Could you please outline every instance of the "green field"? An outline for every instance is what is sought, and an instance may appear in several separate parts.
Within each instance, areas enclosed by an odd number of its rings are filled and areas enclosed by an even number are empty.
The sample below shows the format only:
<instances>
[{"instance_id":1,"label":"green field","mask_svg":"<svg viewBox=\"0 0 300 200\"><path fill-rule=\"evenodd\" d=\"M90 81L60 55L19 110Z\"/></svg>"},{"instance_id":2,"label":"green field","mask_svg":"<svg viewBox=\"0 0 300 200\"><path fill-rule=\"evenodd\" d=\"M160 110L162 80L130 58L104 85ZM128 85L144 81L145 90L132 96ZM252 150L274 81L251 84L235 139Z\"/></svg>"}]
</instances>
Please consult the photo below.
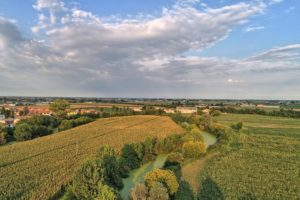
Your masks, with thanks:
<instances>
[{"instance_id":1,"label":"green field","mask_svg":"<svg viewBox=\"0 0 300 200\"><path fill-rule=\"evenodd\" d=\"M300 120L296 119L253 115L231 114L225 114L217 118L217 121L226 125L242 121L245 127L241 133L235 133L228 146L223 147L217 151L211 152L210 156L201 162L197 161L193 164L188 165L189 171L194 170L197 178L189 176L187 170L183 169L183 177L187 177L187 179L194 186L196 181L198 191L200 195L200 199L294 199L300 199ZM193 167L198 169L192 169Z\"/></svg>"},{"instance_id":2,"label":"green field","mask_svg":"<svg viewBox=\"0 0 300 200\"><path fill-rule=\"evenodd\" d=\"M123 144L142 141L147 137L164 137L171 134L181 133L184 131L178 126L168 117L148 116L132 116L128 117L120 117L103 119L66 131L28 141L0 147L0 199L47 199L51 197L60 190L61 186L69 181L73 175L75 171L80 165L82 161L92 157L101 145L110 145L119 150Z\"/></svg>"}]
</instances>

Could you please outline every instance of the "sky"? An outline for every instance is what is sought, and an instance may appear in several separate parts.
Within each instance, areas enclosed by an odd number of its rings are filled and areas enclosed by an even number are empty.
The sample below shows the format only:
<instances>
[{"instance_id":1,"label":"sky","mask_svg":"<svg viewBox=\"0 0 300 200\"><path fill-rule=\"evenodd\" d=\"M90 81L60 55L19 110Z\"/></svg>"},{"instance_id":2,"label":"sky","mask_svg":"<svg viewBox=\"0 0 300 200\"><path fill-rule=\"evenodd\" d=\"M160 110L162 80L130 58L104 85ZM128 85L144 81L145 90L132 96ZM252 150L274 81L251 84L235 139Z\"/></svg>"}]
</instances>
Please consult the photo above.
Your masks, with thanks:
<instances>
[{"instance_id":1,"label":"sky","mask_svg":"<svg viewBox=\"0 0 300 200\"><path fill-rule=\"evenodd\" d=\"M64 0L0 0L0 96L46 96L107 97L166 98L201 98L224 99L287 99L300 100L300 0L294 0L153 0L149 1L133 0Z\"/></svg>"}]
</instances>

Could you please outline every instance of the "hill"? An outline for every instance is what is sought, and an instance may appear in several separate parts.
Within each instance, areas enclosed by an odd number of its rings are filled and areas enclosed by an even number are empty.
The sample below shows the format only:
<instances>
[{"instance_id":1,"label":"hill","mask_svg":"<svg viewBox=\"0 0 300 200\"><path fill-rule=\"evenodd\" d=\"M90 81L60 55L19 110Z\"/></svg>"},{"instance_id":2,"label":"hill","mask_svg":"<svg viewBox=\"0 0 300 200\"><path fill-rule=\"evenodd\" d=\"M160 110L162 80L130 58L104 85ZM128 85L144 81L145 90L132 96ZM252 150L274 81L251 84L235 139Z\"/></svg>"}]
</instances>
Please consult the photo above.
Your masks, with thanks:
<instances>
[{"instance_id":1,"label":"hill","mask_svg":"<svg viewBox=\"0 0 300 200\"><path fill-rule=\"evenodd\" d=\"M168 135L181 133L184 131L178 126L168 117L148 116L131 116L127 117L120 117L103 119L66 131L25 142L22 142L6 146L0 148L0 199L48 199L60 190L61 186L69 181L75 171L82 161L93 156L97 149L102 145L111 145L117 149L121 148L123 144L133 142L142 141L147 137L164 137Z\"/></svg>"}]
</instances>

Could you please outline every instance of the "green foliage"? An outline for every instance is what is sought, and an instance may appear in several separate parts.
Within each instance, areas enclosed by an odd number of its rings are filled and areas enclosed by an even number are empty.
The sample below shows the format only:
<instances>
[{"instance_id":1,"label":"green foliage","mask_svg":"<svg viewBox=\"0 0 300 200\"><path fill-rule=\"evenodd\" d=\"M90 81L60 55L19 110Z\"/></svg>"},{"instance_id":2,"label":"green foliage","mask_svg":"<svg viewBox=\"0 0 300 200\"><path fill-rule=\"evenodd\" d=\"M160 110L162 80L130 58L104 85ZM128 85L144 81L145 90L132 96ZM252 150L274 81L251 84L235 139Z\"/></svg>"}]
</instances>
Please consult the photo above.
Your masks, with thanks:
<instances>
[{"instance_id":1,"label":"green foliage","mask_svg":"<svg viewBox=\"0 0 300 200\"><path fill-rule=\"evenodd\" d=\"M97 165L98 164L94 162L89 160L84 163L83 164L76 174L71 183L68 189L77 199L91 199L96 198L99 193L100 188L102 184L102 178Z\"/></svg>"},{"instance_id":2,"label":"green foliage","mask_svg":"<svg viewBox=\"0 0 300 200\"><path fill-rule=\"evenodd\" d=\"M167 200L171 199L169 197L168 191L163 184L159 182L155 182L151 188L149 193L149 197L148 200Z\"/></svg>"},{"instance_id":3,"label":"green foliage","mask_svg":"<svg viewBox=\"0 0 300 200\"><path fill-rule=\"evenodd\" d=\"M225 200L223 193L219 187L210 177L206 178L199 189L198 197L198 200L207 200L214 199Z\"/></svg>"},{"instance_id":4,"label":"green foliage","mask_svg":"<svg viewBox=\"0 0 300 200\"><path fill-rule=\"evenodd\" d=\"M220 110L222 112L240 114L255 114L260 115L284 117L296 118L300 118L300 112L289 109L288 110L284 109L268 111L262 109L244 108L239 109L232 107L227 107L223 106L223 107L217 109Z\"/></svg>"},{"instance_id":5,"label":"green foliage","mask_svg":"<svg viewBox=\"0 0 300 200\"><path fill-rule=\"evenodd\" d=\"M184 157L189 158L200 158L206 151L206 147L204 143L203 142L199 142L189 141L184 143L182 149L184 156Z\"/></svg>"},{"instance_id":6,"label":"green foliage","mask_svg":"<svg viewBox=\"0 0 300 200\"><path fill-rule=\"evenodd\" d=\"M179 134L184 131L171 120L167 117L149 116L131 116L129 117L120 117L105 119L100 119L96 122L83 126L56 134L51 135L51 137L41 137L24 143L20 142L4 146L0 148L0 167L1 165L0 175L1 179L0 184L0 199L19 199L21 195L23 199L48 199L57 193L60 189L62 184L67 184L75 174L74 172L79 168L78 164L83 162L86 159L92 157L100 146L107 145L111 145L119 152L124 143L143 142L147 137L160 138L173 134Z\"/></svg>"},{"instance_id":7,"label":"green foliage","mask_svg":"<svg viewBox=\"0 0 300 200\"><path fill-rule=\"evenodd\" d=\"M30 140L32 137L32 130L31 126L25 123L24 123L17 125L15 130L14 133L14 137L17 141L21 141Z\"/></svg>"},{"instance_id":8,"label":"green foliage","mask_svg":"<svg viewBox=\"0 0 300 200\"><path fill-rule=\"evenodd\" d=\"M167 189L169 194L172 195L176 193L178 189L179 186L175 175L172 171L168 170L165 170L157 168L150 172L146 174L145 179L145 183L148 188L150 188L150 190L155 186L157 182L159 182L164 185Z\"/></svg>"},{"instance_id":9,"label":"green foliage","mask_svg":"<svg viewBox=\"0 0 300 200\"><path fill-rule=\"evenodd\" d=\"M95 199L96 200L116 200L118 199L118 195L116 194L115 190L114 190L110 187L106 185L102 185L100 188L99 193Z\"/></svg>"},{"instance_id":10,"label":"green foliage","mask_svg":"<svg viewBox=\"0 0 300 200\"><path fill-rule=\"evenodd\" d=\"M62 120L60 126L59 124L58 130L61 131L67 130L73 128L74 126L73 120Z\"/></svg>"},{"instance_id":11,"label":"green foliage","mask_svg":"<svg viewBox=\"0 0 300 200\"><path fill-rule=\"evenodd\" d=\"M106 146L102 146L97 152L97 157L96 161L98 170L102 178L102 181L107 185L113 188L120 189L124 186L123 185L122 180L120 175L117 161L114 150L112 147Z\"/></svg>"},{"instance_id":12,"label":"green foliage","mask_svg":"<svg viewBox=\"0 0 300 200\"><path fill-rule=\"evenodd\" d=\"M62 120L58 128L59 131L62 131L70 129L84 124L90 123L90 122L94 121L94 119L89 117L78 117L80 118L72 119L68 119Z\"/></svg>"},{"instance_id":13,"label":"green foliage","mask_svg":"<svg viewBox=\"0 0 300 200\"><path fill-rule=\"evenodd\" d=\"M220 116L222 114L221 111L217 110L214 110L211 112L211 116L216 117L216 116Z\"/></svg>"},{"instance_id":14,"label":"green foliage","mask_svg":"<svg viewBox=\"0 0 300 200\"><path fill-rule=\"evenodd\" d=\"M59 118L66 118L67 114L67 110L70 106L69 102L65 100L61 99L57 99L52 103L50 105L50 109L55 115L56 116Z\"/></svg>"},{"instance_id":15,"label":"green foliage","mask_svg":"<svg viewBox=\"0 0 300 200\"><path fill-rule=\"evenodd\" d=\"M242 129L243 125L243 123L241 122L237 122L239 123L233 124L232 123L231 128L236 131L238 132Z\"/></svg>"},{"instance_id":16,"label":"green foliage","mask_svg":"<svg viewBox=\"0 0 300 200\"><path fill-rule=\"evenodd\" d=\"M227 199L294 199L300 193L299 182L299 169L300 139L295 137L263 135L258 134L252 135L250 131L250 135L238 134L240 144L238 148L231 149L227 149L225 154L221 154L206 162L204 166L199 173L199 179L200 195L199 199L215 199L223 197ZM264 121L261 125L267 126ZM252 120L258 120L253 116ZM270 126L272 124L266 124Z\"/></svg>"},{"instance_id":17,"label":"green foliage","mask_svg":"<svg viewBox=\"0 0 300 200\"><path fill-rule=\"evenodd\" d=\"M150 161L155 159L156 155L154 149L156 141L156 139L147 137L143 143L144 145L144 161Z\"/></svg>"},{"instance_id":18,"label":"green foliage","mask_svg":"<svg viewBox=\"0 0 300 200\"><path fill-rule=\"evenodd\" d=\"M76 174L71 183L68 190L71 193L78 199L106 199L118 199L113 189L121 189L123 186L122 180L119 173L115 153L113 148L108 146L102 146L97 152L96 160L89 160L84 163Z\"/></svg>"},{"instance_id":19,"label":"green foliage","mask_svg":"<svg viewBox=\"0 0 300 200\"><path fill-rule=\"evenodd\" d=\"M137 152L136 152L133 144L125 144L122 149L121 151L122 165L124 165L120 167L129 168L130 170L135 169L139 167L141 163L141 160L140 160L138 155Z\"/></svg>"},{"instance_id":20,"label":"green foliage","mask_svg":"<svg viewBox=\"0 0 300 200\"><path fill-rule=\"evenodd\" d=\"M193 200L195 199L193 190L192 189L188 182L184 181L181 181L179 185L179 188L177 192L175 193L174 200Z\"/></svg>"},{"instance_id":21,"label":"green foliage","mask_svg":"<svg viewBox=\"0 0 300 200\"><path fill-rule=\"evenodd\" d=\"M156 153L160 154L163 153L168 153L174 151L179 150L182 144L181 135L177 134L175 134L168 137L162 139L156 142L155 149L156 149Z\"/></svg>"}]
</instances>

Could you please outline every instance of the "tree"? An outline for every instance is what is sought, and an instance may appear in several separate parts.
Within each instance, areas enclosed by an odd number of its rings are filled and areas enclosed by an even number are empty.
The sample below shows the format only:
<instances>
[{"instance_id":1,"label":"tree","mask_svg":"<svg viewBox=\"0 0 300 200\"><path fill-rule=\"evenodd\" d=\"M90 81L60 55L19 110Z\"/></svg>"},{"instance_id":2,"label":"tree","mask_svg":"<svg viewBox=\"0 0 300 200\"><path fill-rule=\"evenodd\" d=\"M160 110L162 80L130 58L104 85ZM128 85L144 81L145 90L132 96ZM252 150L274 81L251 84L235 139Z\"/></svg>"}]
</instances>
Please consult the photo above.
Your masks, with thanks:
<instances>
[{"instance_id":1,"label":"tree","mask_svg":"<svg viewBox=\"0 0 300 200\"><path fill-rule=\"evenodd\" d=\"M65 118L67 115L67 110L70 106L69 102L65 100L61 99L57 99L52 103L50 105L50 109L55 115L56 116L60 118Z\"/></svg>"},{"instance_id":2,"label":"tree","mask_svg":"<svg viewBox=\"0 0 300 200\"><path fill-rule=\"evenodd\" d=\"M151 188L149 193L149 197L148 200L167 200L171 199L169 197L168 191L164 186L163 184L159 182L155 182L153 186Z\"/></svg>"},{"instance_id":3,"label":"tree","mask_svg":"<svg viewBox=\"0 0 300 200\"><path fill-rule=\"evenodd\" d=\"M167 189L169 194L172 195L176 193L178 189L179 185L178 184L177 179L175 175L172 171L168 170L165 170L157 168L150 172L146 174L145 179L145 183L147 187L151 189L151 188L155 186L156 182L159 182L166 186Z\"/></svg>"},{"instance_id":4,"label":"tree","mask_svg":"<svg viewBox=\"0 0 300 200\"><path fill-rule=\"evenodd\" d=\"M32 138L32 128L27 123L23 123L21 124L17 124L16 127L14 134L14 138L18 141L22 141L29 140Z\"/></svg>"},{"instance_id":5,"label":"tree","mask_svg":"<svg viewBox=\"0 0 300 200\"><path fill-rule=\"evenodd\" d=\"M188 182L184 181L181 181L179 187L179 188L174 197L174 200L193 200L195 199L193 190L192 189Z\"/></svg>"},{"instance_id":6,"label":"tree","mask_svg":"<svg viewBox=\"0 0 300 200\"><path fill-rule=\"evenodd\" d=\"M96 163L90 160L85 162L77 172L70 185L69 186L68 190L78 199L91 199L96 198L99 193L100 186L102 185L101 175L99 174Z\"/></svg>"},{"instance_id":7,"label":"tree","mask_svg":"<svg viewBox=\"0 0 300 200\"><path fill-rule=\"evenodd\" d=\"M118 196L117 196L115 191L110 187L106 185L101 185L100 188L99 193L95 199L96 200L117 200L118 198Z\"/></svg>"},{"instance_id":8,"label":"tree","mask_svg":"<svg viewBox=\"0 0 300 200\"><path fill-rule=\"evenodd\" d=\"M102 146L97 152L96 158L97 167L104 183L107 185L112 187L116 189L121 189L123 188L123 184L121 176L119 170L117 160L115 154L115 152L113 148L109 146Z\"/></svg>"},{"instance_id":9,"label":"tree","mask_svg":"<svg viewBox=\"0 0 300 200\"><path fill-rule=\"evenodd\" d=\"M138 183L138 185L137 183L133 189L132 189L130 194L131 198L131 200L146 200L148 195L148 190L146 186L144 184Z\"/></svg>"},{"instance_id":10,"label":"tree","mask_svg":"<svg viewBox=\"0 0 300 200\"><path fill-rule=\"evenodd\" d=\"M74 127L74 123L73 120L62 120L61 123L58 128L59 131L62 131L70 129Z\"/></svg>"},{"instance_id":11,"label":"tree","mask_svg":"<svg viewBox=\"0 0 300 200\"><path fill-rule=\"evenodd\" d=\"M120 167L124 167L130 169L130 170L135 169L139 167L141 162L137 153L135 150L134 145L130 144L125 144L122 149L120 158L123 166Z\"/></svg>"},{"instance_id":12,"label":"tree","mask_svg":"<svg viewBox=\"0 0 300 200\"><path fill-rule=\"evenodd\" d=\"M206 152L206 147L204 143L199 141L200 142L188 141L190 142L185 142L183 145L183 151L184 157L189 158L198 158L203 154Z\"/></svg>"}]
</instances>

